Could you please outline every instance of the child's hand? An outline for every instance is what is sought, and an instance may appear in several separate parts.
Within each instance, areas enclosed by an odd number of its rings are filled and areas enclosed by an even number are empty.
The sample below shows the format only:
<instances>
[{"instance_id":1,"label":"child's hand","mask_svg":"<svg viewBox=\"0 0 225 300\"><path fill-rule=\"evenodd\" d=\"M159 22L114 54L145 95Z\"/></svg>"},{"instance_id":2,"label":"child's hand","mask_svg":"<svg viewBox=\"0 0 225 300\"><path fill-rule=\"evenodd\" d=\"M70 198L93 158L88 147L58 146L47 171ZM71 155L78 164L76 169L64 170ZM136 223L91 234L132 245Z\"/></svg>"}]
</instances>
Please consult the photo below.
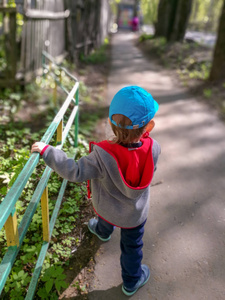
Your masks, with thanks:
<instances>
[{"instance_id":1,"label":"child's hand","mask_svg":"<svg viewBox=\"0 0 225 300\"><path fill-rule=\"evenodd\" d=\"M36 142L32 145L31 149L31 153L36 152L42 153L41 152L44 148L46 145L45 143L41 142Z\"/></svg>"}]
</instances>

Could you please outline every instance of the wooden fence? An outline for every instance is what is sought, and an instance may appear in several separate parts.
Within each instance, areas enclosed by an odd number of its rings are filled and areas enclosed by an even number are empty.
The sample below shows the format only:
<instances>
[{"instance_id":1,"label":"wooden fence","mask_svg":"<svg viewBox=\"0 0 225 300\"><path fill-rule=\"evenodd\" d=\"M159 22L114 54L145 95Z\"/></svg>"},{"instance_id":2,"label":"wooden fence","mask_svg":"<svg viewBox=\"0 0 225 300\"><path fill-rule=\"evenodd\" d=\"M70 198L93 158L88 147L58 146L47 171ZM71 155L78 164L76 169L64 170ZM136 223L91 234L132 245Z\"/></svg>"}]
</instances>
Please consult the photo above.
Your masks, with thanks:
<instances>
[{"instance_id":1,"label":"wooden fence","mask_svg":"<svg viewBox=\"0 0 225 300\"><path fill-rule=\"evenodd\" d=\"M65 35L65 19L69 17L69 12L64 10L64 6L62 0L49 0L47 1L35 1L35 8L32 8L31 3L24 12L24 21L21 48L21 71L25 77L25 81L27 81L40 70L42 62L41 55L43 50L47 51L52 57L64 57L66 52Z\"/></svg>"},{"instance_id":2,"label":"wooden fence","mask_svg":"<svg viewBox=\"0 0 225 300\"><path fill-rule=\"evenodd\" d=\"M16 38L16 12L15 8L11 8L13 19L9 13L9 8L4 7L0 5L0 11L8 9L8 11L5 17L10 19L11 26L7 38L10 42L9 48L14 51L4 51L11 54L7 62L7 68L4 79L0 79L0 87L10 82L14 85L16 81L28 82L32 77L37 75L41 67L41 54L43 50L48 52L52 56L59 62L68 54L74 62L82 51L86 55L94 48L99 47L103 42L108 33L110 18L110 6L108 0L15 0L17 10L23 17L22 35ZM18 50L15 45L20 45ZM17 56L20 51L20 57Z\"/></svg>"},{"instance_id":3,"label":"wooden fence","mask_svg":"<svg viewBox=\"0 0 225 300\"><path fill-rule=\"evenodd\" d=\"M105 0L88 0L84 1L78 0L72 1L66 0L67 9L71 11L70 25L71 34L69 37L72 45L71 46L73 53L73 57L77 57L80 52L84 52L84 54L88 54L93 48L99 47L103 43L106 36L108 35L110 23L110 12L109 1Z\"/></svg>"}]
</instances>

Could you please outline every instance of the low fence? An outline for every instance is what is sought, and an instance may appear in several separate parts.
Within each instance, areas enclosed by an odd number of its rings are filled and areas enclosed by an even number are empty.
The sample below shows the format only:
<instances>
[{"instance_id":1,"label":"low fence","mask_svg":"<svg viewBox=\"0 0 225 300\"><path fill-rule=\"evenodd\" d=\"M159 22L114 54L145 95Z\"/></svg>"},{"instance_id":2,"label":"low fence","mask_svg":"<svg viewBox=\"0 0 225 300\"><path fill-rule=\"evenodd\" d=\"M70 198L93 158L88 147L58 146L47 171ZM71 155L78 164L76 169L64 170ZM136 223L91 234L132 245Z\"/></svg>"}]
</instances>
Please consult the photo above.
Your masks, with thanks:
<instances>
[{"instance_id":1,"label":"low fence","mask_svg":"<svg viewBox=\"0 0 225 300\"><path fill-rule=\"evenodd\" d=\"M0 230L5 226L5 230L8 248L0 265L0 296L20 249L39 202L41 201L42 213L43 235L43 242L36 264L28 290L25 300L32 299L34 296L38 280L49 245L51 237L63 197L65 189L68 181L63 179L51 218L49 221L48 196L48 191L47 184L52 171L49 167L46 167L29 203L18 227L17 221L15 205L39 161L40 153L33 153L4 199L0 205ZM78 141L78 117L79 95L79 81L74 77L65 69L57 65L52 57L47 53L43 51L43 64L44 74L48 73L52 75L56 85L61 87L67 95L66 99L59 111L41 139L41 141L47 144L50 142L56 132L57 145L56 148L61 149L70 131L73 124L75 123L75 133L74 146L77 147ZM61 74L63 71L74 83L72 89L68 90L61 84ZM66 124L64 124L64 116L67 112L72 103L73 108L68 117ZM56 97L56 87L54 92Z\"/></svg>"}]
</instances>

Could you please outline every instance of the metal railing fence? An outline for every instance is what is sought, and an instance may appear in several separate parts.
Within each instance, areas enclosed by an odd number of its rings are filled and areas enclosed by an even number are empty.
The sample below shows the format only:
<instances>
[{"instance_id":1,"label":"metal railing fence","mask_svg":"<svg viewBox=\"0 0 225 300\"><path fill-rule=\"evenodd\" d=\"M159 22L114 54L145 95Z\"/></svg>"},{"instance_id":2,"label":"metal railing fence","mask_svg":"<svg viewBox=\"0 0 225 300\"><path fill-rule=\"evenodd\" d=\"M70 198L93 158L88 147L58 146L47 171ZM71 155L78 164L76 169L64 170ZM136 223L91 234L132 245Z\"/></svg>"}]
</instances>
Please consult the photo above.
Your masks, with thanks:
<instances>
[{"instance_id":1,"label":"metal railing fence","mask_svg":"<svg viewBox=\"0 0 225 300\"><path fill-rule=\"evenodd\" d=\"M16 210L15 205L39 161L40 153L33 153L22 170L11 188L0 205L0 231L4 226L5 230L7 243L8 247L0 265L0 296L20 249L30 224L35 213L39 202L41 201L42 212L43 242L29 286L27 294L25 299L32 299L34 296L38 280L49 245L51 237L67 183L67 180L63 180L59 192L53 212L49 221L48 198L48 193L47 184L52 171L49 167L46 167L29 203L18 227L17 223ZM66 139L73 124L75 123L75 131L74 146L77 147L78 143L78 117L79 95L79 81L65 69L57 65L52 57L47 53L43 51L43 66L44 74L48 73L53 76L56 86L53 93L56 98L57 86L60 86L67 95L66 99L58 112L43 136L41 141L48 144L56 131L57 135L56 140L57 144L56 148L61 149ZM72 89L68 90L62 85L61 80L62 72L74 82ZM68 119L65 125L63 118L68 109L73 104L73 108L69 115Z\"/></svg>"}]
</instances>

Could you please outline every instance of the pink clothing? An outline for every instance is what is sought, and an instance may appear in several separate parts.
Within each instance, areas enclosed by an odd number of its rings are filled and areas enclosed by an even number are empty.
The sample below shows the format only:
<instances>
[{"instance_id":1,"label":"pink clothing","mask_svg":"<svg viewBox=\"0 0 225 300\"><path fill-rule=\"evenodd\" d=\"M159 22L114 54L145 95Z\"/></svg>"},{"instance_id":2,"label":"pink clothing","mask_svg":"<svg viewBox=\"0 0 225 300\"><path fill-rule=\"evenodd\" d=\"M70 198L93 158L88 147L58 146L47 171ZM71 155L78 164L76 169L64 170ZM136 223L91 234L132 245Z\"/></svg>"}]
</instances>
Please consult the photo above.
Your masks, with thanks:
<instances>
[{"instance_id":1,"label":"pink clothing","mask_svg":"<svg viewBox=\"0 0 225 300\"><path fill-rule=\"evenodd\" d=\"M139 26L139 21L138 17L134 17L132 20L132 31L137 31Z\"/></svg>"}]
</instances>

